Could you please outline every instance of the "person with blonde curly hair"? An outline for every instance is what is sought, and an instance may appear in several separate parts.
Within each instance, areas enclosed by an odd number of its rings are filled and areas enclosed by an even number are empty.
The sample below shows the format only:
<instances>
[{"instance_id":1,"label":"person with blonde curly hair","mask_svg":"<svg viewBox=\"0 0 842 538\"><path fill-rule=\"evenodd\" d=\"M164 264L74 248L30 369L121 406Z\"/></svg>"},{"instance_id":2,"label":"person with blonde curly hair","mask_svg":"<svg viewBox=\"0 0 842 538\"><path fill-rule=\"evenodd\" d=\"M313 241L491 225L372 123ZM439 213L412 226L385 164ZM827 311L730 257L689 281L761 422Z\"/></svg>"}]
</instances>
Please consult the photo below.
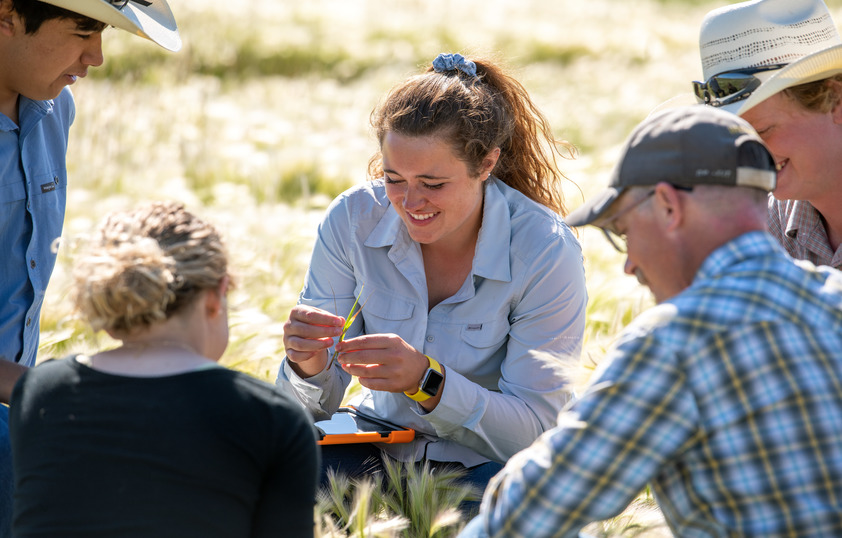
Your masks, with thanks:
<instances>
[{"instance_id":1,"label":"person with blonde curly hair","mask_svg":"<svg viewBox=\"0 0 842 538\"><path fill-rule=\"evenodd\" d=\"M323 446L323 467L356 476L376 471L382 451L403 462L421 462L465 469L468 481L481 489L503 462L555 423L556 414L571 395L560 366L575 364L581 351L587 298L581 247L562 217L565 212L556 157L567 155L573 147L556 140L548 123L519 82L494 61L441 53L424 72L395 85L370 117L380 148L368 166L372 181L346 191L333 202L322 222L300 299L284 327L285 358L278 377L317 418L326 418L337 410L353 375L363 387L355 405L373 416L416 430L416 440L407 444ZM335 341L355 300L363 307L341 343Z\"/></svg>"},{"instance_id":2,"label":"person with blonde curly hair","mask_svg":"<svg viewBox=\"0 0 842 538\"><path fill-rule=\"evenodd\" d=\"M110 537L114 536L233 537L312 536L318 458L314 429L299 404L272 385L216 364L228 344L227 294L231 280L225 248L217 230L175 202L156 202L132 211L113 213L105 219L86 254L77 261L73 272L75 305L96 330L102 329L123 344L113 349L44 362L25 373L13 391L10 420L16 488L14 531L16 536Z\"/></svg>"}]
</instances>

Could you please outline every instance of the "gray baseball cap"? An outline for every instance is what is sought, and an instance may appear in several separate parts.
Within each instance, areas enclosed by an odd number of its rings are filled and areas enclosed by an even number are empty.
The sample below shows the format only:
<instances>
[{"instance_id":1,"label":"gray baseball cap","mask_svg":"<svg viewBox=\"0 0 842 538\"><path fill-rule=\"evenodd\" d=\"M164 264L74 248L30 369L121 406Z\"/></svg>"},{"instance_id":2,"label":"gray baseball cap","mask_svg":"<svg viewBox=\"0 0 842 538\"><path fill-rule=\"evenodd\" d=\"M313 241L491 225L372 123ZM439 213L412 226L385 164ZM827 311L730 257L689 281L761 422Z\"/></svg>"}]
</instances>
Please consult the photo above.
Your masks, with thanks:
<instances>
[{"instance_id":1,"label":"gray baseball cap","mask_svg":"<svg viewBox=\"0 0 842 538\"><path fill-rule=\"evenodd\" d=\"M565 220L570 226L584 226L600 219L615 201L630 187L653 186L663 181L678 186L717 185L751 187L771 191L776 187L776 168L773 158L759 136L747 122L736 115L708 106L692 105L665 109L650 116L636 127L626 142L620 160L611 175L607 189L569 214Z\"/></svg>"}]
</instances>

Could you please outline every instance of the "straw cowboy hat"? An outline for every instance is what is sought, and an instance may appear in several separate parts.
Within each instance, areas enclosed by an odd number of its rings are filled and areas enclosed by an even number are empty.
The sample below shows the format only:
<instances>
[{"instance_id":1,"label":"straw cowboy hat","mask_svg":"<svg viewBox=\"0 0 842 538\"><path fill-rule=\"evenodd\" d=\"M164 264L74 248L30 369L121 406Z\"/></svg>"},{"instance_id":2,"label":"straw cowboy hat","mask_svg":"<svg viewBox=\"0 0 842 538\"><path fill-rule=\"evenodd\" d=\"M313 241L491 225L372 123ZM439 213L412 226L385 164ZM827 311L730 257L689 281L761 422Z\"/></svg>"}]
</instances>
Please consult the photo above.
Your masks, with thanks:
<instances>
[{"instance_id":1,"label":"straw cowboy hat","mask_svg":"<svg viewBox=\"0 0 842 538\"><path fill-rule=\"evenodd\" d=\"M40 0L42 1L91 18L115 27L120 28L150 40L171 51L178 51L182 44L174 17L166 0Z\"/></svg>"},{"instance_id":2,"label":"straw cowboy hat","mask_svg":"<svg viewBox=\"0 0 842 538\"><path fill-rule=\"evenodd\" d=\"M736 114L742 114L786 88L827 78L842 72L842 41L825 4L820 0L752 0L723 7L709 12L702 22L699 41L703 77L702 81L693 82L694 92L678 96L659 105L655 111L696 102L708 104Z\"/></svg>"}]
</instances>

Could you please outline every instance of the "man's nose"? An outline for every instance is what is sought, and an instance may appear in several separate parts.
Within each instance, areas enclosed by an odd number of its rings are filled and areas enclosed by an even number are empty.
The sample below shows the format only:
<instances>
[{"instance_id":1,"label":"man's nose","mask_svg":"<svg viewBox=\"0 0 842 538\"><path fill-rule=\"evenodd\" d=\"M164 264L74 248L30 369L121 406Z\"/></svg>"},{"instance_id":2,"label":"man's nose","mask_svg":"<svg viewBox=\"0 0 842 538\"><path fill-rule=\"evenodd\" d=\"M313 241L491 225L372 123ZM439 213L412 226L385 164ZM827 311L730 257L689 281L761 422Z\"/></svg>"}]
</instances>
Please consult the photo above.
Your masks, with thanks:
<instances>
[{"instance_id":1,"label":"man's nose","mask_svg":"<svg viewBox=\"0 0 842 538\"><path fill-rule=\"evenodd\" d=\"M90 35L88 40L89 44L83 52L81 59L81 61L84 65L96 67L103 64L104 58L102 51L102 33L98 32Z\"/></svg>"}]
</instances>

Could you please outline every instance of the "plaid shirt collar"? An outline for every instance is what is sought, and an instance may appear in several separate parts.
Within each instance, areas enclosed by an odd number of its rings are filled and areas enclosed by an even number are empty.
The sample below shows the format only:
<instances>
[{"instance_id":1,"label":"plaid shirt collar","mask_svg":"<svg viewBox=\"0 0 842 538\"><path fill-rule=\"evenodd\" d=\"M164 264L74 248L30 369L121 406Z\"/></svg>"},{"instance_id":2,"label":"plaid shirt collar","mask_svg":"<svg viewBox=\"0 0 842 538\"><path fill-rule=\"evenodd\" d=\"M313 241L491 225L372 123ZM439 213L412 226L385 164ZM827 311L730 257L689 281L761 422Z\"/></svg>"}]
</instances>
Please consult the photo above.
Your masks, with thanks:
<instances>
[{"instance_id":1,"label":"plaid shirt collar","mask_svg":"<svg viewBox=\"0 0 842 538\"><path fill-rule=\"evenodd\" d=\"M819 212L808 201L792 201L792 208L786 223L784 232L787 237L795 241L797 245L797 256L806 258L817 264L825 263L835 267L842 265L842 245L834 252L831 248L823 220Z\"/></svg>"}]
</instances>

